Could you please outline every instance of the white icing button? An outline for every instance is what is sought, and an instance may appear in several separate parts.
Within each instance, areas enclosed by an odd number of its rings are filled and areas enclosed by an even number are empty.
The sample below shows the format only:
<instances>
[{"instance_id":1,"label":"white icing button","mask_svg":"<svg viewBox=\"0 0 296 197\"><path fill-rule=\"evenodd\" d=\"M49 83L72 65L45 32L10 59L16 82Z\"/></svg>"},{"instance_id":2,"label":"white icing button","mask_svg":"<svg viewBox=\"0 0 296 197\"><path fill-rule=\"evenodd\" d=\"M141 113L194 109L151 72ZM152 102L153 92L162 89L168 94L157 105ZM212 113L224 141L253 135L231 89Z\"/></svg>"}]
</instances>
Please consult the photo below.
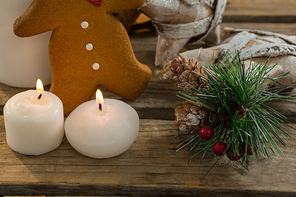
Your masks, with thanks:
<instances>
[{"instance_id":1,"label":"white icing button","mask_svg":"<svg viewBox=\"0 0 296 197\"><path fill-rule=\"evenodd\" d=\"M90 43L86 45L86 49L89 51L91 51L93 49L93 45Z\"/></svg>"},{"instance_id":2,"label":"white icing button","mask_svg":"<svg viewBox=\"0 0 296 197\"><path fill-rule=\"evenodd\" d=\"M99 70L100 66L98 63L94 63L93 66L94 71L95 70Z\"/></svg>"},{"instance_id":3,"label":"white icing button","mask_svg":"<svg viewBox=\"0 0 296 197\"><path fill-rule=\"evenodd\" d=\"M87 21L83 21L81 24L81 26L84 30L85 29L89 27L89 23Z\"/></svg>"}]
</instances>

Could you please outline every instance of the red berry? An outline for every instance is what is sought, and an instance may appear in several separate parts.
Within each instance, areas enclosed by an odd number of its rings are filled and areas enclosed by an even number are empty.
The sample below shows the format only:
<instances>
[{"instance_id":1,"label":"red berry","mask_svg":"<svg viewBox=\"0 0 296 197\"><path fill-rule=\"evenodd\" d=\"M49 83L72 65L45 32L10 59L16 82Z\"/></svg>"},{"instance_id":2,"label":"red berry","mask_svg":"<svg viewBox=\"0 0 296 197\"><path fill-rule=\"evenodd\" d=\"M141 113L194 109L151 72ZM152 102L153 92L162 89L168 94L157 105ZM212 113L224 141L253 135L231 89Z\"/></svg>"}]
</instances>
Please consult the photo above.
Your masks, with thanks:
<instances>
[{"instance_id":1,"label":"red berry","mask_svg":"<svg viewBox=\"0 0 296 197\"><path fill-rule=\"evenodd\" d=\"M239 156L233 149L231 152L230 148L227 152L227 157L231 160L235 161L240 159L242 156L242 152L240 148L239 151Z\"/></svg>"},{"instance_id":2,"label":"red berry","mask_svg":"<svg viewBox=\"0 0 296 197\"><path fill-rule=\"evenodd\" d=\"M200 136L204 139L209 140L213 138L214 134L214 132L212 128L208 126L203 127L200 131Z\"/></svg>"},{"instance_id":3,"label":"red berry","mask_svg":"<svg viewBox=\"0 0 296 197\"><path fill-rule=\"evenodd\" d=\"M213 146L213 150L216 155L219 156L223 155L223 154L226 150L227 146L226 143L222 142L218 141L220 142L215 143Z\"/></svg>"},{"instance_id":4,"label":"red berry","mask_svg":"<svg viewBox=\"0 0 296 197\"><path fill-rule=\"evenodd\" d=\"M250 143L247 145L247 155L253 155L252 149L251 148ZM243 144L243 151L245 151L246 149L245 148L245 144ZM256 152L256 147L255 146L253 147L255 152Z\"/></svg>"}]
</instances>

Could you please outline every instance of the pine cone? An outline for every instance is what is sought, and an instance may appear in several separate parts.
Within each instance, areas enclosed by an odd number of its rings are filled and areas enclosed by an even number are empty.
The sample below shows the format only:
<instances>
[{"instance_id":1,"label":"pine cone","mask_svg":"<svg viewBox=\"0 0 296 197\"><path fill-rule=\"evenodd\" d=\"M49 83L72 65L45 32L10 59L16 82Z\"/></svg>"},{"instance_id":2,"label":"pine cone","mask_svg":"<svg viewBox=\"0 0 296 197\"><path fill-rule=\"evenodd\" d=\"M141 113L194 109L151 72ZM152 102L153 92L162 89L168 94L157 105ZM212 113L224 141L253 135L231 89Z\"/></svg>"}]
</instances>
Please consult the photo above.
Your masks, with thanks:
<instances>
[{"instance_id":1,"label":"pine cone","mask_svg":"<svg viewBox=\"0 0 296 197\"><path fill-rule=\"evenodd\" d=\"M190 104L187 102L182 102L183 106L178 106L175 110L175 124L180 131L183 132L188 131L188 133L194 133L199 132L199 130L207 124L208 120L208 112L205 110L194 105Z\"/></svg>"},{"instance_id":2,"label":"pine cone","mask_svg":"<svg viewBox=\"0 0 296 197\"><path fill-rule=\"evenodd\" d=\"M170 68L173 73L173 78L176 82L177 85L185 91L192 91L192 87L197 88L202 85L204 85L204 83L201 76L206 77L204 71L201 66L199 62L198 64L194 59L188 59L187 57L183 58L180 55L175 58L172 60Z\"/></svg>"}]
</instances>

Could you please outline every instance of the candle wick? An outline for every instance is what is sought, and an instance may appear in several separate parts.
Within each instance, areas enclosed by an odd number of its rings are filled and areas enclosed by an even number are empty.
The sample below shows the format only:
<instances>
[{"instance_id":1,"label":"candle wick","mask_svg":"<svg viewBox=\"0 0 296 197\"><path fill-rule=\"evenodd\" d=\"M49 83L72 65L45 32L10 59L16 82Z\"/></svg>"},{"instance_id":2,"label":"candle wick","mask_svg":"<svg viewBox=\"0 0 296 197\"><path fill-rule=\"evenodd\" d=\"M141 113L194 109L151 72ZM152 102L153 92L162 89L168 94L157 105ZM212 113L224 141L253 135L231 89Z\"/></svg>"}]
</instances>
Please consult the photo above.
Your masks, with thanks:
<instances>
[{"instance_id":1,"label":"candle wick","mask_svg":"<svg viewBox=\"0 0 296 197\"><path fill-rule=\"evenodd\" d=\"M41 99L42 95L41 93L38 97L39 101Z\"/></svg>"},{"instance_id":2,"label":"candle wick","mask_svg":"<svg viewBox=\"0 0 296 197\"><path fill-rule=\"evenodd\" d=\"M102 106L101 102L100 104L99 102L99 110L102 111L103 111Z\"/></svg>"}]
</instances>

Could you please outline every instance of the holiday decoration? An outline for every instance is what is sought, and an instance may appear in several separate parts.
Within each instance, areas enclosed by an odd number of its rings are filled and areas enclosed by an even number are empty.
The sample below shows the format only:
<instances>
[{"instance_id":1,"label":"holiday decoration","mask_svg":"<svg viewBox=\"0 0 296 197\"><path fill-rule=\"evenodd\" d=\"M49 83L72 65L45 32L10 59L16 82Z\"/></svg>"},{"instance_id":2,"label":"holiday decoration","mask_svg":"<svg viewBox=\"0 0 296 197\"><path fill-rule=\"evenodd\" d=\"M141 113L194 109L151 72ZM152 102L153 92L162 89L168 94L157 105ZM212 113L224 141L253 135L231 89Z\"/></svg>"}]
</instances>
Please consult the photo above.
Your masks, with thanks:
<instances>
[{"instance_id":1,"label":"holiday decoration","mask_svg":"<svg viewBox=\"0 0 296 197\"><path fill-rule=\"evenodd\" d=\"M212 128L208 126L203 127L200 131L200 135L203 139L208 140L212 139L214 135L214 132Z\"/></svg>"},{"instance_id":2,"label":"holiday decoration","mask_svg":"<svg viewBox=\"0 0 296 197\"><path fill-rule=\"evenodd\" d=\"M199 132L199 130L207 124L208 120L208 112L205 110L196 106L190 104L186 102L183 102L183 106L180 106L175 109L175 115L176 119L175 120L175 124L181 132L195 133Z\"/></svg>"},{"instance_id":3,"label":"holiday decoration","mask_svg":"<svg viewBox=\"0 0 296 197\"><path fill-rule=\"evenodd\" d=\"M206 41L211 42L216 44L220 42L220 27L216 26L221 22L223 13L226 5L226 0L206 0L202 1L198 0L145 0L144 5L139 9L150 18L155 26L158 33L159 34L158 39L155 64L157 66L163 66L168 61L172 59L174 55L178 53L191 39L198 41L203 40L208 37Z\"/></svg>"},{"instance_id":4,"label":"holiday decoration","mask_svg":"<svg viewBox=\"0 0 296 197\"><path fill-rule=\"evenodd\" d=\"M246 148L246 144L243 144L243 150L247 150L247 155L253 155L253 152L251 148L251 144L249 143ZM255 153L257 149L256 148L255 146L254 149Z\"/></svg>"},{"instance_id":5,"label":"holiday decoration","mask_svg":"<svg viewBox=\"0 0 296 197\"><path fill-rule=\"evenodd\" d=\"M91 0L74 0L70 2L61 0L35 0L24 14L15 21L14 26L14 30L15 34L21 37L33 36L48 31L53 30L52 36L49 45L49 55L52 73L52 82L50 91L55 94L62 100L64 107L65 115L67 115L80 104L88 100L90 100L96 89L99 84L108 90L126 99L136 99L145 89L150 80L151 74L149 67L137 61L132 49L128 35L121 23L115 17L109 13L124 10L135 9L141 6L145 0L101 0L97 1Z\"/></svg>"},{"instance_id":6,"label":"holiday decoration","mask_svg":"<svg viewBox=\"0 0 296 197\"><path fill-rule=\"evenodd\" d=\"M137 137L139 129L139 117L136 111L129 105L121 101L114 99L103 99L103 95L99 89L96 95L96 100L86 102L77 107L67 118L65 122L65 133L68 140L72 147L82 154L94 158L100 159L114 157L128 150Z\"/></svg>"},{"instance_id":7,"label":"holiday decoration","mask_svg":"<svg viewBox=\"0 0 296 197\"><path fill-rule=\"evenodd\" d=\"M204 73L200 63L194 60L196 59L192 58L190 60L187 56L183 57L179 55L176 57L171 61L166 64L165 68L157 73L163 81L164 80L174 83L179 87L185 90L191 90L191 86L195 87L195 88L202 84L203 82L201 76L206 77ZM194 80L194 78L196 78L199 80ZM190 79L189 77L190 74Z\"/></svg>"},{"instance_id":8,"label":"holiday decoration","mask_svg":"<svg viewBox=\"0 0 296 197\"><path fill-rule=\"evenodd\" d=\"M227 148L227 147L226 143L219 141L220 142L216 142L213 146L213 152L218 156L222 156L225 152Z\"/></svg>"},{"instance_id":9,"label":"holiday decoration","mask_svg":"<svg viewBox=\"0 0 296 197\"><path fill-rule=\"evenodd\" d=\"M41 80L38 80L36 87L37 90L29 90L15 95L11 98L8 101L5 105L3 113L4 117L7 144L8 144L10 148L19 153L27 155L40 155L51 151L59 147L64 136L64 119L63 106L61 100L55 95L49 92L44 91Z\"/></svg>"},{"instance_id":10,"label":"holiday decoration","mask_svg":"<svg viewBox=\"0 0 296 197\"><path fill-rule=\"evenodd\" d=\"M0 51L0 82L10 86L19 87L34 87L37 79L41 78L46 86L51 83L51 73L48 55L48 44L50 36L50 32L27 39L22 39L14 35L12 27L14 20L22 14L29 6L33 0L0 0L0 44L1 42Z\"/></svg>"},{"instance_id":11,"label":"holiday decoration","mask_svg":"<svg viewBox=\"0 0 296 197\"><path fill-rule=\"evenodd\" d=\"M246 167L248 155L255 157L258 155L262 155L268 158L272 158L272 153L283 154L279 146L287 146L282 137L290 137L284 126L288 126L287 118L264 103L271 101L281 100L289 98L295 98L295 96L287 96L286 90L291 87L282 88L278 88L273 85L290 75L287 73L270 78L270 72L278 65L268 65L269 59L259 63L252 62L247 67L240 59L240 53L233 58L227 51L225 57L225 62L218 66L210 64L202 67L206 77L202 76L203 85L196 87L191 86L191 90L181 92L180 97L184 98L187 103L207 111L209 115L207 125L191 135L188 139L181 143L181 147L190 146L194 153L193 157L202 152L204 157L205 153L213 151L213 156L217 156L217 161L221 159L226 155L230 160L237 161L241 159L242 164ZM182 121L179 116L175 118L180 122Z\"/></svg>"},{"instance_id":12,"label":"holiday decoration","mask_svg":"<svg viewBox=\"0 0 296 197\"><path fill-rule=\"evenodd\" d=\"M242 156L242 150L240 149L238 149L238 152L232 151L234 150L229 149L227 152L227 156L230 160L235 161L239 160Z\"/></svg>"},{"instance_id":13,"label":"holiday decoration","mask_svg":"<svg viewBox=\"0 0 296 197\"><path fill-rule=\"evenodd\" d=\"M202 48L191 50L178 55L184 58L193 59L203 66L210 64L214 64L218 66L222 63L227 63L224 55L228 52L231 56L235 56L236 51L240 53L240 58L246 66L246 69L250 64L251 60L250 59L252 56L252 62L257 63L264 61L268 57L272 57L268 59L268 64L278 64L274 69L269 72L269 76L272 77L290 72L290 75L280 80L281 85L288 85L296 83L296 36L289 36L282 34L257 30L250 30L226 28L224 31L226 35L224 40L221 45L204 49ZM158 73L161 79L170 81L174 75L170 68L173 61L169 61L163 70ZM279 85L278 83L273 85Z\"/></svg>"},{"instance_id":14,"label":"holiday decoration","mask_svg":"<svg viewBox=\"0 0 296 197\"><path fill-rule=\"evenodd\" d=\"M187 91L191 90L192 87L196 88L199 86L203 85L203 82L202 77L206 77L202 68L200 64L198 63L193 59L188 59L187 57L183 58L180 55L171 62L171 67L166 68L169 69L172 73L173 71L173 79L179 87Z\"/></svg>"}]
</instances>

